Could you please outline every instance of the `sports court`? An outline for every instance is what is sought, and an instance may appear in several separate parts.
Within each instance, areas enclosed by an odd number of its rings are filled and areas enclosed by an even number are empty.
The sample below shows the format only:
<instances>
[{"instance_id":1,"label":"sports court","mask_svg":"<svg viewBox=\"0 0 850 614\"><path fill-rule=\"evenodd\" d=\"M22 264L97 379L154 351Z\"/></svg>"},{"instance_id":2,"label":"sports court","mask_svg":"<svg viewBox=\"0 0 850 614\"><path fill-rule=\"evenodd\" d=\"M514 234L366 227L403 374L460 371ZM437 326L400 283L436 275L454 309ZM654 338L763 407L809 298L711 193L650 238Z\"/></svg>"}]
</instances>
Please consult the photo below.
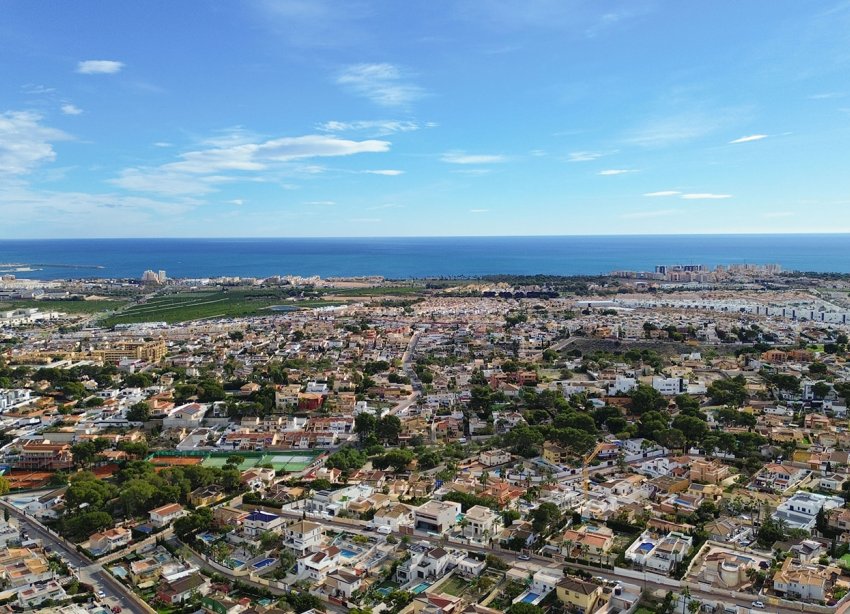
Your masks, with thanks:
<instances>
[{"instance_id":1,"label":"sports court","mask_svg":"<svg viewBox=\"0 0 850 614\"><path fill-rule=\"evenodd\" d=\"M243 470L262 465L271 465L277 472L299 472L304 470L326 451L317 449L311 450L282 451L273 453L229 451L202 452L204 451L155 453L148 458L151 462L159 467L174 466L182 466L200 464L205 467L221 468L227 466L227 459L234 456L241 456L244 460L236 466L239 470Z\"/></svg>"}]
</instances>

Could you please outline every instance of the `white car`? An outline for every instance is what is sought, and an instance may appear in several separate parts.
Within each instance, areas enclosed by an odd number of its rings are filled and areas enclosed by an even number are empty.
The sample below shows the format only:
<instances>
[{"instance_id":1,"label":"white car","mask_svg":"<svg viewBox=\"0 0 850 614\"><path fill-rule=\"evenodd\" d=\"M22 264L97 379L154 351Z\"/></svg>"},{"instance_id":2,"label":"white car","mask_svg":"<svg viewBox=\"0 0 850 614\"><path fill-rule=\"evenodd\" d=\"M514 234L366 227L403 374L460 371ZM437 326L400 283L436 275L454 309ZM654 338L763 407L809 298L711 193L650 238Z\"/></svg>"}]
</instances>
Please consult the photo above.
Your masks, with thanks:
<instances>
[{"instance_id":1,"label":"white car","mask_svg":"<svg viewBox=\"0 0 850 614\"><path fill-rule=\"evenodd\" d=\"M389 535L392 531L390 527L388 526L381 526L377 528L377 532L383 535Z\"/></svg>"},{"instance_id":2,"label":"white car","mask_svg":"<svg viewBox=\"0 0 850 614\"><path fill-rule=\"evenodd\" d=\"M764 603L761 601L755 601L750 605L754 608L760 609L764 609L765 607Z\"/></svg>"}]
</instances>

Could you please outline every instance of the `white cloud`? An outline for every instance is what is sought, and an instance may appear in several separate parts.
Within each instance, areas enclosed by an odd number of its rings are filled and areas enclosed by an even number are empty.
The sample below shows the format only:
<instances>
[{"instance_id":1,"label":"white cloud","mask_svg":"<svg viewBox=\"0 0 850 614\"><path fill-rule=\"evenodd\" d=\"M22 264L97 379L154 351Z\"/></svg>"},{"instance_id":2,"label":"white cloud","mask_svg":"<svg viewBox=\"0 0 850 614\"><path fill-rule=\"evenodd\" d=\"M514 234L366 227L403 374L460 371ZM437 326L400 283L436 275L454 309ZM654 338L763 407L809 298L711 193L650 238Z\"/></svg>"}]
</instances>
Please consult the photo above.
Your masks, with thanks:
<instances>
[{"instance_id":1,"label":"white cloud","mask_svg":"<svg viewBox=\"0 0 850 614\"><path fill-rule=\"evenodd\" d=\"M603 156L605 154L597 152L580 151L578 152L573 152L569 154L569 162L579 162L592 161L597 159Z\"/></svg>"},{"instance_id":2,"label":"white cloud","mask_svg":"<svg viewBox=\"0 0 850 614\"><path fill-rule=\"evenodd\" d=\"M276 138L260 142L250 142L245 132L232 133L205 142L218 144L210 148L182 153L177 161L150 168L146 167L124 169L112 183L129 190L171 194L207 193L215 189L216 184L244 179L257 173L279 169L288 163L318 157L347 156L362 153L379 153L389 151L390 143L386 141L374 140L357 141L337 138L329 135L312 135ZM301 165L296 168L301 173L315 174L324 171L323 167L316 165Z\"/></svg>"},{"instance_id":3,"label":"white cloud","mask_svg":"<svg viewBox=\"0 0 850 614\"><path fill-rule=\"evenodd\" d=\"M124 66L123 62L110 60L88 60L84 61L80 61L77 66L77 72L81 74L115 74L121 71Z\"/></svg>"},{"instance_id":4,"label":"white cloud","mask_svg":"<svg viewBox=\"0 0 850 614\"><path fill-rule=\"evenodd\" d=\"M29 173L43 163L52 161L57 157L51 142L71 138L66 134L59 130L44 126L40 122L42 118L39 114L26 111L11 111L0 114L0 175L19 175Z\"/></svg>"},{"instance_id":5,"label":"white cloud","mask_svg":"<svg viewBox=\"0 0 850 614\"><path fill-rule=\"evenodd\" d=\"M507 158L503 155L483 154L467 154L463 152L446 152L441 157L441 161L452 164L488 164L505 162Z\"/></svg>"},{"instance_id":6,"label":"white cloud","mask_svg":"<svg viewBox=\"0 0 850 614\"><path fill-rule=\"evenodd\" d=\"M378 205L366 208L370 210L395 209L404 208L404 206L399 204L391 203L386 203L384 204Z\"/></svg>"},{"instance_id":7,"label":"white cloud","mask_svg":"<svg viewBox=\"0 0 850 614\"><path fill-rule=\"evenodd\" d=\"M338 76L336 82L359 96L364 97L379 105L390 107L407 105L423 97L425 93L423 89L409 80L396 65L386 63L377 63L373 64L358 64L346 67Z\"/></svg>"},{"instance_id":8,"label":"white cloud","mask_svg":"<svg viewBox=\"0 0 850 614\"><path fill-rule=\"evenodd\" d=\"M469 212L472 213L477 214L489 212L489 209L479 208L477 209L470 209Z\"/></svg>"},{"instance_id":9,"label":"white cloud","mask_svg":"<svg viewBox=\"0 0 850 614\"><path fill-rule=\"evenodd\" d=\"M631 173L638 172L634 169L609 169L603 170L598 172L598 175L605 176L613 176Z\"/></svg>"},{"instance_id":10,"label":"white cloud","mask_svg":"<svg viewBox=\"0 0 850 614\"><path fill-rule=\"evenodd\" d=\"M637 212L627 213L620 216L623 219L643 219L663 217L680 213L680 211L675 209L665 209L663 210L641 211Z\"/></svg>"},{"instance_id":11,"label":"white cloud","mask_svg":"<svg viewBox=\"0 0 850 614\"><path fill-rule=\"evenodd\" d=\"M245 204L245 201L242 199L235 199L228 201L228 203L237 206L241 206Z\"/></svg>"},{"instance_id":12,"label":"white cloud","mask_svg":"<svg viewBox=\"0 0 850 614\"><path fill-rule=\"evenodd\" d=\"M172 143L163 141L159 141L153 143L154 146L160 148L169 148L174 146Z\"/></svg>"},{"instance_id":13,"label":"white cloud","mask_svg":"<svg viewBox=\"0 0 850 614\"><path fill-rule=\"evenodd\" d=\"M826 100L842 98L846 96L846 94L839 92L826 92L828 93L815 94L807 97L812 100Z\"/></svg>"},{"instance_id":14,"label":"white cloud","mask_svg":"<svg viewBox=\"0 0 850 614\"><path fill-rule=\"evenodd\" d=\"M748 112L746 109L729 108L725 109L692 110L653 117L642 123L626 135L625 142L629 144L645 147L663 147L681 144L707 136L741 120Z\"/></svg>"},{"instance_id":15,"label":"white cloud","mask_svg":"<svg viewBox=\"0 0 850 614\"><path fill-rule=\"evenodd\" d=\"M480 176L487 175L492 173L492 169L486 168L463 168L461 169L454 169L450 172L456 174L475 176Z\"/></svg>"},{"instance_id":16,"label":"white cloud","mask_svg":"<svg viewBox=\"0 0 850 614\"><path fill-rule=\"evenodd\" d=\"M681 192L673 190L666 190L664 191L659 191L647 193L643 194L643 196L648 197L666 197L673 196L681 194Z\"/></svg>"},{"instance_id":17,"label":"white cloud","mask_svg":"<svg viewBox=\"0 0 850 614\"><path fill-rule=\"evenodd\" d=\"M376 136L384 136L396 133L412 132L420 129L422 126L418 123L414 121L398 120L362 120L349 122L341 121L330 121L319 124L316 128L322 132L334 133L349 132L362 132L369 133Z\"/></svg>"},{"instance_id":18,"label":"white cloud","mask_svg":"<svg viewBox=\"0 0 850 614\"><path fill-rule=\"evenodd\" d=\"M405 171L394 169L379 169L375 170L366 170L361 172L366 174L370 174L388 176L398 176L404 174Z\"/></svg>"},{"instance_id":19,"label":"white cloud","mask_svg":"<svg viewBox=\"0 0 850 614\"><path fill-rule=\"evenodd\" d=\"M326 200L320 200L318 201L308 201L303 204L313 206L332 206L336 205L336 201Z\"/></svg>"},{"instance_id":20,"label":"white cloud","mask_svg":"<svg viewBox=\"0 0 850 614\"><path fill-rule=\"evenodd\" d=\"M692 200L708 200L727 199L733 196L729 194L701 193L688 193L681 195L681 199Z\"/></svg>"},{"instance_id":21,"label":"white cloud","mask_svg":"<svg viewBox=\"0 0 850 614\"><path fill-rule=\"evenodd\" d=\"M83 110L76 106L72 104L68 103L61 106L61 110L63 114L68 115L79 115L83 113Z\"/></svg>"},{"instance_id":22,"label":"white cloud","mask_svg":"<svg viewBox=\"0 0 850 614\"><path fill-rule=\"evenodd\" d=\"M738 138L733 140L728 143L735 144L751 142L761 140L769 137L765 134L754 134L756 135L751 135Z\"/></svg>"}]
</instances>

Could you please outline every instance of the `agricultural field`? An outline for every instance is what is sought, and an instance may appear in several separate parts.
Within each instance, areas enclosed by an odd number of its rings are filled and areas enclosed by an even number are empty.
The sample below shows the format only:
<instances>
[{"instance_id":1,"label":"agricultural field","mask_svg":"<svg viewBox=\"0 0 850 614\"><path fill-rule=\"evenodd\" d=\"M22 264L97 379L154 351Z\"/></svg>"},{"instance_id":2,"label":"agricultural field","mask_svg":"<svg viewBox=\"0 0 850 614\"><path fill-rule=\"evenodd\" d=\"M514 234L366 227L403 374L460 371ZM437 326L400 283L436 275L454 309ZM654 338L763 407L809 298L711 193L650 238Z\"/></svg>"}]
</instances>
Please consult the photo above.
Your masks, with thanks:
<instances>
[{"instance_id":1,"label":"agricultural field","mask_svg":"<svg viewBox=\"0 0 850 614\"><path fill-rule=\"evenodd\" d=\"M102 321L103 326L148 322L162 322L173 323L212 318L241 317L256 315L268 315L272 313L268 308L278 305L287 305L296 308L307 308L339 304L319 300L315 301L293 301L285 294L267 290L254 290L190 292L157 295L144 302L132 306L121 312Z\"/></svg>"},{"instance_id":2,"label":"agricultural field","mask_svg":"<svg viewBox=\"0 0 850 614\"><path fill-rule=\"evenodd\" d=\"M13 300L0 302L0 310L9 309L18 309L37 308L42 311L56 311L76 315L92 314L120 309L127 304L127 300L93 300L89 301L81 300Z\"/></svg>"}]
</instances>

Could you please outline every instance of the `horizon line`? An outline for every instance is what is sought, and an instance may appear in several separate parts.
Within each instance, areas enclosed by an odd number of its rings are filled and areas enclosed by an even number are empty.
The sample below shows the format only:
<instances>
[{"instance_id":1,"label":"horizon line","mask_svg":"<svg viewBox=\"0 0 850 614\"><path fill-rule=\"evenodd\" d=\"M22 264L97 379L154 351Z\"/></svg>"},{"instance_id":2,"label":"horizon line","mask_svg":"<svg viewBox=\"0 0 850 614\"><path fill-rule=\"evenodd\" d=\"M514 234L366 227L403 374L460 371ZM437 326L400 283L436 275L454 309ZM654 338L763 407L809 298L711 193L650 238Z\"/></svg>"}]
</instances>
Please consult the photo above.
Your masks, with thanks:
<instances>
[{"instance_id":1,"label":"horizon line","mask_svg":"<svg viewBox=\"0 0 850 614\"><path fill-rule=\"evenodd\" d=\"M294 236L279 235L275 236L138 236L44 237L0 238L0 242L33 241L130 240L255 240L259 239L270 240L291 240L370 239L478 239L511 238L584 238L653 237L750 237L821 236L835 236L850 235L850 231L824 232L745 232L705 233L632 233L610 234L565 234L513 235L505 234L483 235L364 235L360 236L326 235Z\"/></svg>"}]
</instances>

